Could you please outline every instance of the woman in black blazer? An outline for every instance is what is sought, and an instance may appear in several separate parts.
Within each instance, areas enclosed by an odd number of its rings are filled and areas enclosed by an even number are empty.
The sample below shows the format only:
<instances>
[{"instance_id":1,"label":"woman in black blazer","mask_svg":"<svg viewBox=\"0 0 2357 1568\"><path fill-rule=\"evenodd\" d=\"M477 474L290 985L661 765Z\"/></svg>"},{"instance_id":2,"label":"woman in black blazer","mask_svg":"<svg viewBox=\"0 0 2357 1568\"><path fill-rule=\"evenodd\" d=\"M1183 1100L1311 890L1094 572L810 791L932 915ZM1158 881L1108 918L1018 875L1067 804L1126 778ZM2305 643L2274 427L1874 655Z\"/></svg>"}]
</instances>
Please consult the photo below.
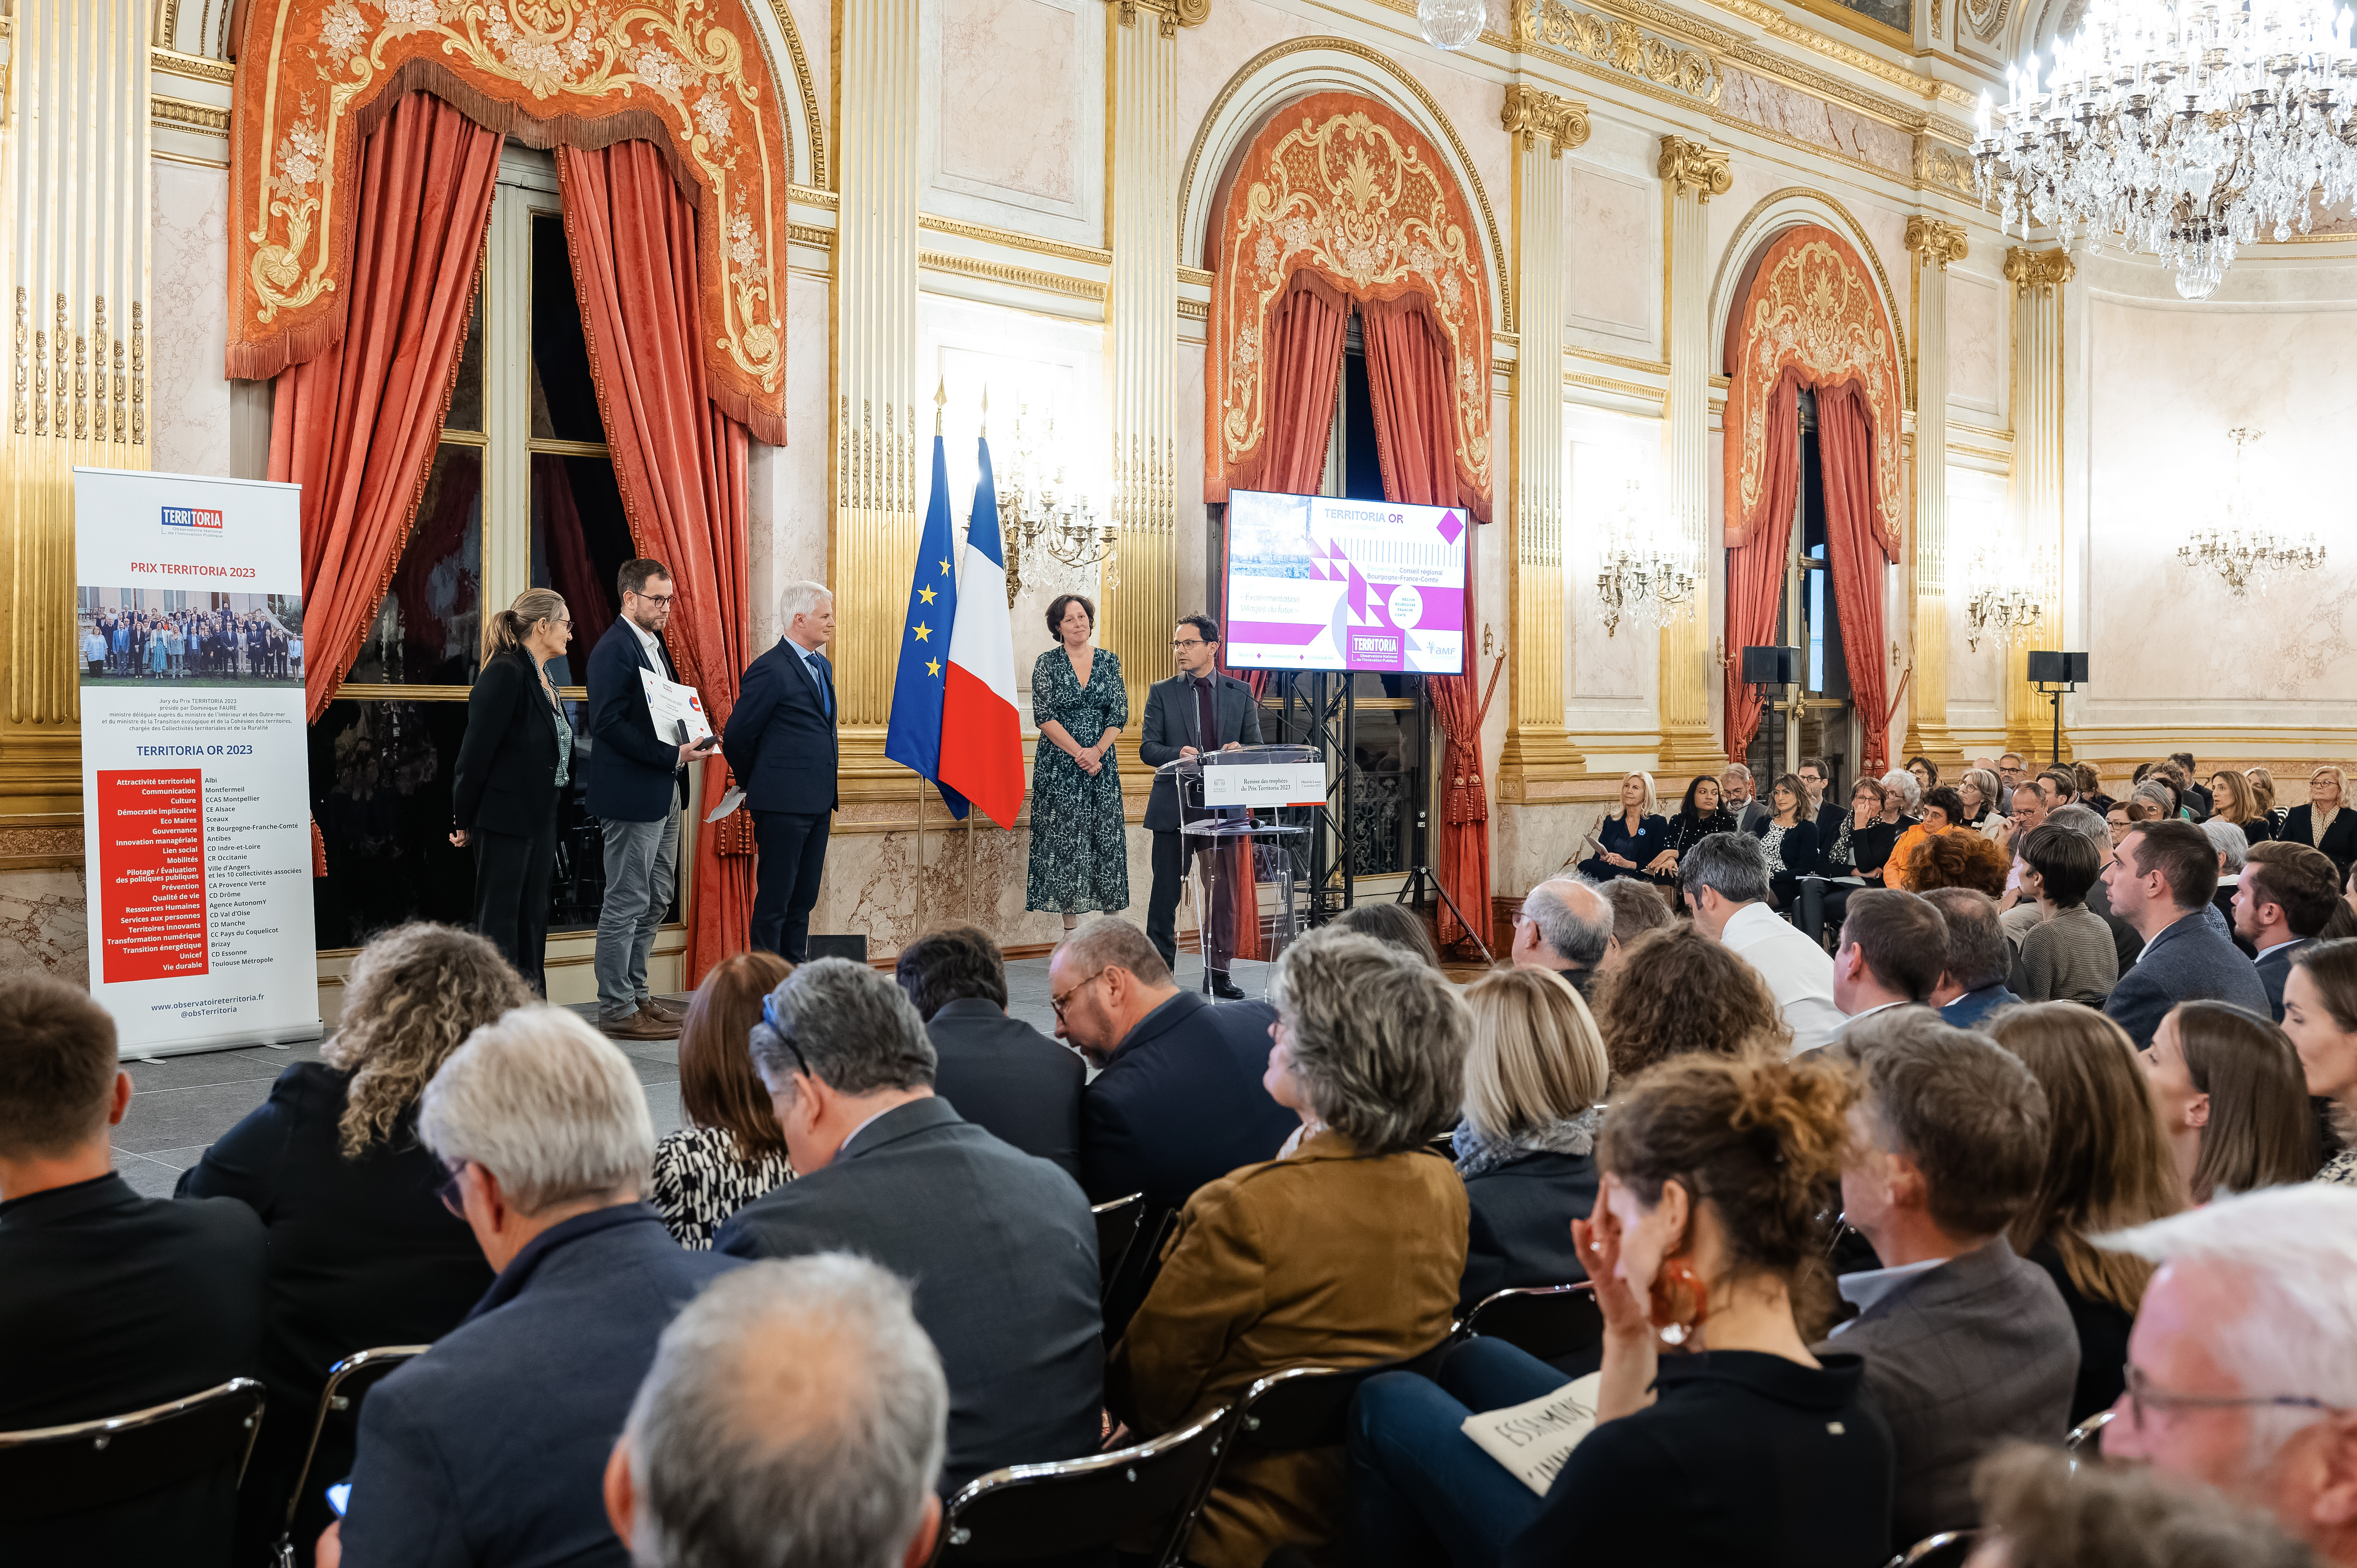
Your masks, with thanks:
<instances>
[{"instance_id":1,"label":"woman in black blazer","mask_svg":"<svg viewBox=\"0 0 2357 1568\"><path fill-rule=\"evenodd\" d=\"M468 723L454 770L454 827L449 842L476 854L475 924L537 992L545 996L544 961L559 799L570 777L573 732L544 666L565 650L573 627L564 599L550 589L535 588L520 595L510 608L490 617L485 629L483 664L469 695Z\"/></svg>"},{"instance_id":2,"label":"woman in black blazer","mask_svg":"<svg viewBox=\"0 0 2357 1568\"><path fill-rule=\"evenodd\" d=\"M240 1562L258 1563L278 1535L330 1365L360 1349L431 1342L456 1326L491 1284L493 1274L467 1223L446 1209L438 1193L447 1173L415 1136L418 1104L428 1079L475 1028L533 1000L530 989L482 936L447 926L414 922L379 934L358 953L344 985L342 1012L318 1061L293 1064L278 1077L266 1101L221 1136L179 1180L176 1197L236 1198L256 1211L269 1233L262 1371L268 1408L240 1499ZM350 1472L355 1428L348 1422L327 1428L292 1538L304 1563L328 1520L323 1488Z\"/></svg>"},{"instance_id":3,"label":"woman in black blazer","mask_svg":"<svg viewBox=\"0 0 2357 1568\"><path fill-rule=\"evenodd\" d=\"M1820 854L1820 843L1816 824L1806 816L1809 796L1805 786L1796 774L1779 775L1770 791L1771 815L1753 830L1768 851L1771 893L1776 908L1788 913L1797 905L1801 879L1817 871Z\"/></svg>"},{"instance_id":4,"label":"woman in black blazer","mask_svg":"<svg viewBox=\"0 0 2357 1568\"><path fill-rule=\"evenodd\" d=\"M2277 840L2318 848L2332 859L2345 879L2357 859L2357 813L2347 798L2345 778L2341 768L2327 765L2315 769L2309 781L2309 803L2291 808L2276 836Z\"/></svg>"}]
</instances>

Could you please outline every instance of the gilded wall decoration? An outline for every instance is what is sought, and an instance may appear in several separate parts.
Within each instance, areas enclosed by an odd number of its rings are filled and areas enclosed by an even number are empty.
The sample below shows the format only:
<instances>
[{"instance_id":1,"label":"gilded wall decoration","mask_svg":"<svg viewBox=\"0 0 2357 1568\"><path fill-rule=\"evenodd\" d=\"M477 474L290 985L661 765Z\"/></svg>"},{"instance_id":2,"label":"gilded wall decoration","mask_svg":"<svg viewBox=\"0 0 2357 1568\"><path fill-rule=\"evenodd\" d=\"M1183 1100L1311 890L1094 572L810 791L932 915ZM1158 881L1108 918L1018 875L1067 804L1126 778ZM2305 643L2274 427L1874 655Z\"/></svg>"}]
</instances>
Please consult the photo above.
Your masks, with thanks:
<instances>
[{"instance_id":1,"label":"gilded wall decoration","mask_svg":"<svg viewBox=\"0 0 2357 1568\"><path fill-rule=\"evenodd\" d=\"M233 94L230 376L260 380L310 358L339 339L361 142L404 91L425 90L445 99L479 124L538 146L600 147L630 138L654 142L698 203L699 278L713 399L765 441L782 441L785 384L782 267L793 169L786 120L791 103L774 80L742 0L260 0L250 16Z\"/></svg>"},{"instance_id":2,"label":"gilded wall decoration","mask_svg":"<svg viewBox=\"0 0 2357 1568\"><path fill-rule=\"evenodd\" d=\"M1561 0L1517 0L1511 21L1517 49L1553 48L1590 59L1624 74L1671 90L1708 106L1717 104L1721 91L1713 58L1702 50L1683 48L1650 34L1633 23L1572 8Z\"/></svg>"},{"instance_id":3,"label":"gilded wall decoration","mask_svg":"<svg viewBox=\"0 0 2357 1568\"><path fill-rule=\"evenodd\" d=\"M1490 365L1492 326L1476 225L1449 168L1414 124L1372 99L1331 91L1304 99L1274 118L1244 153L1216 229L1219 262L1210 308L1208 364L1225 367L1216 395L1207 401L1207 499L1224 499L1230 470L1257 455L1266 432L1265 337L1274 307L1303 271L1359 301L1422 295L1449 345L1459 480L1480 499L1477 511L1486 519L1491 493Z\"/></svg>"},{"instance_id":4,"label":"gilded wall decoration","mask_svg":"<svg viewBox=\"0 0 2357 1568\"><path fill-rule=\"evenodd\" d=\"M1736 317L1741 347L1724 418L1733 460L1725 464L1727 545L1741 546L1762 499L1768 413L1774 388L1786 368L1798 368L1804 386L1823 387L1855 379L1865 390L1875 430L1877 531L1886 556L1898 560L1906 498L1901 458L1902 384L1897 346L1873 278L1850 245L1823 226L1801 225L1771 240Z\"/></svg>"}]
</instances>

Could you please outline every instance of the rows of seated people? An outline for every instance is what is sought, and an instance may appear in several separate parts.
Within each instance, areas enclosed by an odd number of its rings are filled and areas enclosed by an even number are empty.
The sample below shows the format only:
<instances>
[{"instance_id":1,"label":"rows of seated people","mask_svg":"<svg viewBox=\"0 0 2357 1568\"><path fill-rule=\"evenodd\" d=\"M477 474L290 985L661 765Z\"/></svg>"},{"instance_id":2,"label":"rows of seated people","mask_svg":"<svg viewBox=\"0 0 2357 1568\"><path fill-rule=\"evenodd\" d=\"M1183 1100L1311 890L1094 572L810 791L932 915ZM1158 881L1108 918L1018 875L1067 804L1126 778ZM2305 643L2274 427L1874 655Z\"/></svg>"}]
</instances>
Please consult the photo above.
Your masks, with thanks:
<instances>
[{"instance_id":1,"label":"rows of seated people","mask_svg":"<svg viewBox=\"0 0 2357 1568\"><path fill-rule=\"evenodd\" d=\"M1419 920L1395 905L1359 908L1283 954L1265 1004L1182 992L1142 930L1113 918L1084 924L1049 960L1057 1043L1008 1015L1002 958L980 932L942 931L910 945L891 975L840 960L729 959L698 989L677 1050L684 1130L658 1144L634 1060L569 1012L540 1004L481 938L424 924L382 934L356 960L336 1036L187 1171L176 1200L144 1200L111 1170L110 1134L133 1094L111 1019L78 990L35 976L0 985L0 1434L124 1414L253 1376L268 1400L250 1463L92 1510L0 1508L0 1561L259 1564L284 1537L298 1561L356 1564L920 1564L942 1546L943 1502L1003 1466L1083 1457L1185 1430L1290 1367L1390 1368L1358 1387L1341 1444L1223 1461L1182 1548L1199 1568L1323 1563L1874 1564L1938 1531L1983 1529L1986 1563L2357 1562L2357 940L2323 940L2304 854L2247 858L2224 917L2285 965L2274 980L2212 927L2221 853L2193 822L2156 816L2104 846L2108 907L2142 941L2100 997L2026 995L2010 908L1975 886L1852 889L1830 954L1775 915L1776 862L1740 824L1683 843L1674 906L1639 878L1549 881L1523 900L1505 966L1452 983ZM1469 1416L1556 1396L1588 1374L1596 1424L1539 1490L1466 1434ZM1463 1326L1497 1292L1569 1283L1591 1288L1601 1335L1548 1360ZM2083 906L2094 840L2064 819L2008 840L2043 929ZM314 1424L331 1367L361 1349L420 1346L340 1423ZM1131 1296L1108 1292L1092 1206L1136 1196L1148 1213ZM2151 1486L2052 1454L2074 1425L2109 1414L2102 1454L2166 1473ZM2049 972L2080 974L2094 940L2050 943ZM2096 1536L2144 1555L2087 1556Z\"/></svg>"}]
</instances>

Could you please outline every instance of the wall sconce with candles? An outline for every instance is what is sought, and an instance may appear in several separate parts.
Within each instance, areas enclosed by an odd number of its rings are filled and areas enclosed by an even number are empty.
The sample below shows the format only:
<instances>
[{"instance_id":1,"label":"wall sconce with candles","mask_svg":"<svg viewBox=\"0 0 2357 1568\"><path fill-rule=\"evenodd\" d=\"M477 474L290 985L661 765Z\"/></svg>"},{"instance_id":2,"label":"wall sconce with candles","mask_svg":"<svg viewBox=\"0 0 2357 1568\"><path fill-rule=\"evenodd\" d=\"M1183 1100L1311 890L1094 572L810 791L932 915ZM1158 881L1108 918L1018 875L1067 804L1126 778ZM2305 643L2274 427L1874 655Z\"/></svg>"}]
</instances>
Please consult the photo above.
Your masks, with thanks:
<instances>
[{"instance_id":1,"label":"wall sconce with candles","mask_svg":"<svg viewBox=\"0 0 2357 1568\"><path fill-rule=\"evenodd\" d=\"M1098 507L1085 487L1067 481L1067 464L1055 446L1055 422L1052 416L1034 415L1027 404L1017 410L1005 467L994 475L1006 559L1006 589L1010 609L1023 588L1022 562L1027 554L1042 551L1050 559L1076 571L1102 564L1101 592L1110 592L1117 586L1117 526L1110 520L1100 521ZM987 395L983 403L986 430Z\"/></svg>"}]
</instances>

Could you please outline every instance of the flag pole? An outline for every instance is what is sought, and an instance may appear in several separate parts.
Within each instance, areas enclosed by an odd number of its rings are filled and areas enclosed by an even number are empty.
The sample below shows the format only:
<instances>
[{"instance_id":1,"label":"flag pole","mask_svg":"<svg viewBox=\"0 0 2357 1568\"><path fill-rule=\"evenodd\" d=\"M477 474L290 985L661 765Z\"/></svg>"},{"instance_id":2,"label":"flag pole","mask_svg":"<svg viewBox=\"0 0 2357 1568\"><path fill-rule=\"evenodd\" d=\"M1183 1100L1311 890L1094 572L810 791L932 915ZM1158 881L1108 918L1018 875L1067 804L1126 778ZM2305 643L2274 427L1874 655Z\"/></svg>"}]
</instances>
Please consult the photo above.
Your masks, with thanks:
<instances>
[{"instance_id":1,"label":"flag pole","mask_svg":"<svg viewBox=\"0 0 2357 1568\"><path fill-rule=\"evenodd\" d=\"M926 838L925 779L920 774L916 778L917 798L917 830L916 886L920 926L924 898ZM937 379L936 403L936 436L938 441L944 434L946 395L944 376Z\"/></svg>"}]
</instances>

